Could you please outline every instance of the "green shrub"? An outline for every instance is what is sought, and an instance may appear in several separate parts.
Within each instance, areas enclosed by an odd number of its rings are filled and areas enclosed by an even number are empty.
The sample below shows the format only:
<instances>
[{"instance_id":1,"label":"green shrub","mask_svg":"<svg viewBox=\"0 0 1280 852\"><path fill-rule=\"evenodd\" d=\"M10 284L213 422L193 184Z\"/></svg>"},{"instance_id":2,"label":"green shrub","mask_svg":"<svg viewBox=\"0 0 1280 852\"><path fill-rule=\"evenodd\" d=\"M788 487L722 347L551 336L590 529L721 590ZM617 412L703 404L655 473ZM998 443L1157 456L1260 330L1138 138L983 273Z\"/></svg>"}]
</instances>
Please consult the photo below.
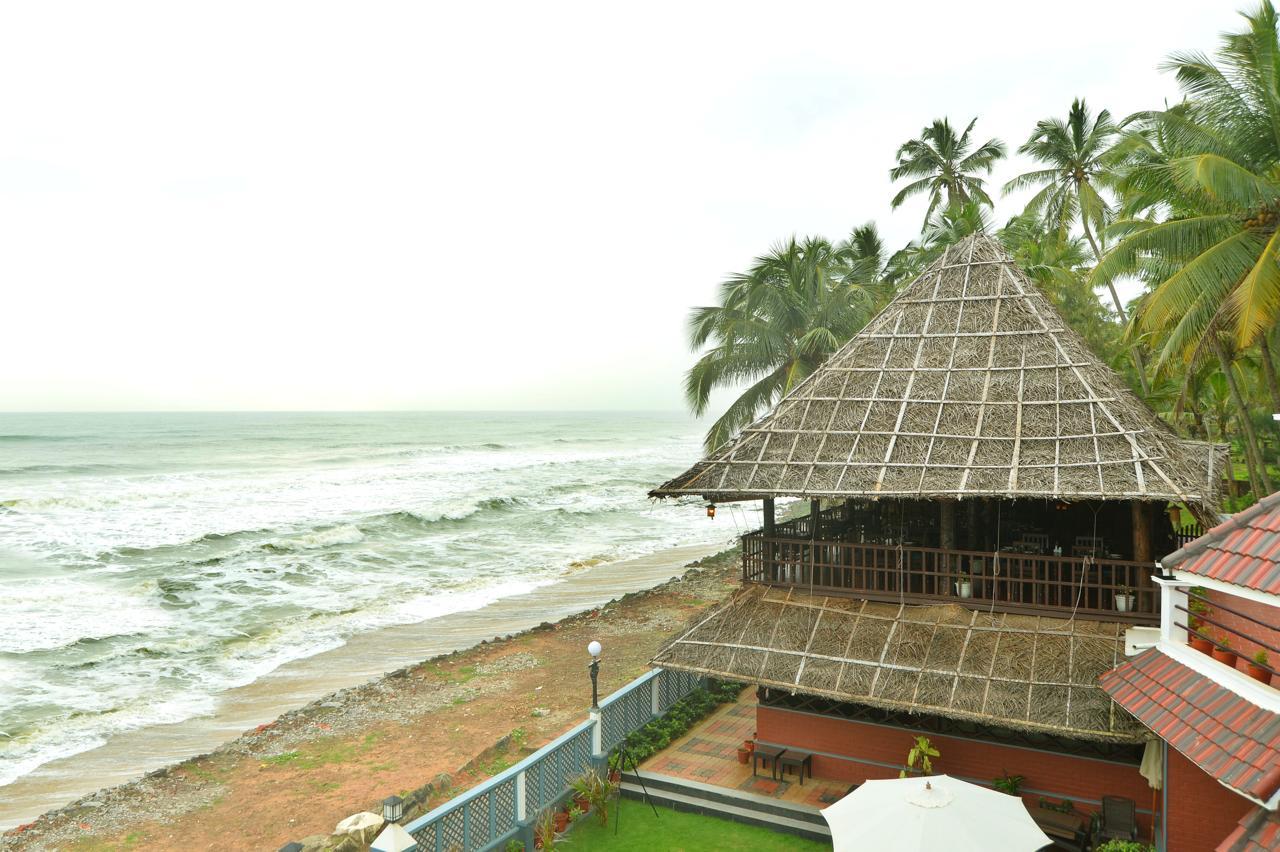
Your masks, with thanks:
<instances>
[{"instance_id":1,"label":"green shrub","mask_svg":"<svg viewBox=\"0 0 1280 852\"><path fill-rule=\"evenodd\" d=\"M712 681L707 688L699 688L677 701L662 717L655 719L628 735L624 741L628 754L638 764L667 747L722 704L735 701L746 684L729 681ZM618 754L616 750L609 760L610 769L622 769L618 764Z\"/></svg>"},{"instance_id":2,"label":"green shrub","mask_svg":"<svg viewBox=\"0 0 1280 852\"><path fill-rule=\"evenodd\" d=\"M1112 839L1094 848L1094 852L1155 852L1155 847L1150 845L1139 842L1120 839Z\"/></svg>"}]
</instances>

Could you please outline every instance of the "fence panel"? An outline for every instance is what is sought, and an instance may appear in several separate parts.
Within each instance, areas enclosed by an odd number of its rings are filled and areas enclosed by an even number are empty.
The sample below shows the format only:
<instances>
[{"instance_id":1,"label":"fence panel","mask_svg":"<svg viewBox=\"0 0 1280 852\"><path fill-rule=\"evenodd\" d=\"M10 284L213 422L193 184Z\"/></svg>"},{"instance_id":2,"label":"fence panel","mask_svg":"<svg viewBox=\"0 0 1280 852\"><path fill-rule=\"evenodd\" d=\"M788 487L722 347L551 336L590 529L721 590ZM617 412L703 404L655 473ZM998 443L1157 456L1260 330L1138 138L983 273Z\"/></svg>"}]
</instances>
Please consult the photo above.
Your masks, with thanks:
<instances>
[{"instance_id":1,"label":"fence panel","mask_svg":"<svg viewBox=\"0 0 1280 852\"><path fill-rule=\"evenodd\" d=\"M656 670L630 683L600 703L602 730L602 748L607 752L619 745L628 734L648 723L653 717L653 704L651 681L662 673Z\"/></svg>"},{"instance_id":2,"label":"fence panel","mask_svg":"<svg viewBox=\"0 0 1280 852\"><path fill-rule=\"evenodd\" d=\"M532 820L543 809L559 801L568 791L570 782L591 767L593 723L587 720L510 768L407 825L406 830L415 838L419 852L472 852L497 848L516 835L520 819L517 789L523 777L526 820ZM602 749L607 753L628 735L654 718L655 688L659 714L700 685L696 675L658 669L646 673L601 702Z\"/></svg>"}]
</instances>

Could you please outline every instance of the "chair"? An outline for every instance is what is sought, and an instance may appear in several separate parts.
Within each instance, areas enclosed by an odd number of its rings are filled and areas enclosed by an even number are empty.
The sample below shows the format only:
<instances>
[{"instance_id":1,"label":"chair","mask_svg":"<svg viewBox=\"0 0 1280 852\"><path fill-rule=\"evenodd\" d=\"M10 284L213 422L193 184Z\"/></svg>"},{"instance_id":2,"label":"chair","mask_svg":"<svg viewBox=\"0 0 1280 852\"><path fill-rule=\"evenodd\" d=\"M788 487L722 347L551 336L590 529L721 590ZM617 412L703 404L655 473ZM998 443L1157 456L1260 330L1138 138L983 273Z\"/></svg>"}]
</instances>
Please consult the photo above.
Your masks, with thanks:
<instances>
[{"instance_id":1,"label":"chair","mask_svg":"<svg viewBox=\"0 0 1280 852\"><path fill-rule=\"evenodd\" d=\"M1077 536L1074 541L1072 556L1092 556L1105 555L1105 543L1101 537L1087 536Z\"/></svg>"},{"instance_id":2,"label":"chair","mask_svg":"<svg viewBox=\"0 0 1280 852\"><path fill-rule=\"evenodd\" d=\"M1102 800L1102 808L1094 835L1094 845L1113 839L1136 841L1138 834L1136 819L1136 804L1131 798L1103 795Z\"/></svg>"},{"instance_id":3,"label":"chair","mask_svg":"<svg viewBox=\"0 0 1280 852\"><path fill-rule=\"evenodd\" d=\"M1015 542L1015 546L1033 553L1046 553L1049 549L1048 541L1050 537L1046 534L1034 533L1023 533Z\"/></svg>"}]
</instances>

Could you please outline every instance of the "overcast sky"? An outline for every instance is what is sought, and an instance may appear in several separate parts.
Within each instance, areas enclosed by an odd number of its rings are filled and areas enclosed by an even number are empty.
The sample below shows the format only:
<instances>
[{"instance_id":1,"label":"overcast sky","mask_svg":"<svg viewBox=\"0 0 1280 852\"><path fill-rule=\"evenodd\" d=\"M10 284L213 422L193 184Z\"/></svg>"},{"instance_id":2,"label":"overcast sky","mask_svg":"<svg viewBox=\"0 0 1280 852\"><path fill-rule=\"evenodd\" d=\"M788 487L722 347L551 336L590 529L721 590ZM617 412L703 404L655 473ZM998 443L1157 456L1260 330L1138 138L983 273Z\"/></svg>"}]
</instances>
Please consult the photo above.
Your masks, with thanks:
<instances>
[{"instance_id":1,"label":"overcast sky","mask_svg":"<svg viewBox=\"0 0 1280 852\"><path fill-rule=\"evenodd\" d=\"M1238 2L1172 2L780 4L551 3L9 3L0 15L0 272L0 410L560 408L680 409L688 308L712 300L717 282L790 233L838 237L874 218L894 248L918 232L925 202L889 212L896 146L943 114L1017 147L1040 117L1064 114L1077 95L1120 116L1176 98L1176 85L1156 67L1173 49L1213 49L1220 31L1237 27ZM1014 159L990 179L996 187L1028 165ZM996 207L999 222L1021 207L1012 197Z\"/></svg>"}]
</instances>

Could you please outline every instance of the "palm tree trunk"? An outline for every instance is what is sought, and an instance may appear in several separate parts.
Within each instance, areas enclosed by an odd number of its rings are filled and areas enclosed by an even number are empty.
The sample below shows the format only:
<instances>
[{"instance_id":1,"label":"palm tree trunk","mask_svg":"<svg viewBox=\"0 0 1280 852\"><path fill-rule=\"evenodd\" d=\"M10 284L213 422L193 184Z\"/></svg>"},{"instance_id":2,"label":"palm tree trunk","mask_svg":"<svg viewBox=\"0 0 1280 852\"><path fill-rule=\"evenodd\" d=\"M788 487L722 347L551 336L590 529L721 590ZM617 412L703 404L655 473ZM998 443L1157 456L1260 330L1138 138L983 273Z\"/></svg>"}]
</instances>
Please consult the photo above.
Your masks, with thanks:
<instances>
[{"instance_id":1,"label":"palm tree trunk","mask_svg":"<svg viewBox=\"0 0 1280 852\"><path fill-rule=\"evenodd\" d=\"M1238 385L1232 368L1232 364L1225 347L1213 331L1209 333L1215 334L1213 347L1217 355L1232 397L1237 407L1246 457L1246 463L1250 470L1250 478L1255 497L1260 500L1272 492L1272 487L1259 451L1257 439L1250 417L1250 411Z\"/></svg>"},{"instance_id":2,"label":"palm tree trunk","mask_svg":"<svg viewBox=\"0 0 1280 852\"><path fill-rule=\"evenodd\" d=\"M1192 416L1193 420L1193 426L1192 431L1194 436L1202 440L1208 440L1207 429L1203 415L1198 406L1197 402L1193 393L1188 392L1185 397L1186 403L1186 407Z\"/></svg>"},{"instance_id":3,"label":"palm tree trunk","mask_svg":"<svg viewBox=\"0 0 1280 852\"><path fill-rule=\"evenodd\" d=\"M1142 393L1145 397L1151 393L1145 372L1144 360L1140 351L1136 346L1129 351L1136 367ZM1087 216L1081 215L1081 221L1085 236L1091 247L1095 258L1095 265L1100 261L1102 252L1089 226ZM1126 314L1123 303L1120 299L1112 281L1108 278L1107 285L1121 323L1124 323Z\"/></svg>"},{"instance_id":4,"label":"palm tree trunk","mask_svg":"<svg viewBox=\"0 0 1280 852\"><path fill-rule=\"evenodd\" d=\"M1280 385L1277 381L1277 377L1265 333L1259 336L1259 346L1265 379L1272 402L1272 411L1280 414Z\"/></svg>"}]
</instances>

